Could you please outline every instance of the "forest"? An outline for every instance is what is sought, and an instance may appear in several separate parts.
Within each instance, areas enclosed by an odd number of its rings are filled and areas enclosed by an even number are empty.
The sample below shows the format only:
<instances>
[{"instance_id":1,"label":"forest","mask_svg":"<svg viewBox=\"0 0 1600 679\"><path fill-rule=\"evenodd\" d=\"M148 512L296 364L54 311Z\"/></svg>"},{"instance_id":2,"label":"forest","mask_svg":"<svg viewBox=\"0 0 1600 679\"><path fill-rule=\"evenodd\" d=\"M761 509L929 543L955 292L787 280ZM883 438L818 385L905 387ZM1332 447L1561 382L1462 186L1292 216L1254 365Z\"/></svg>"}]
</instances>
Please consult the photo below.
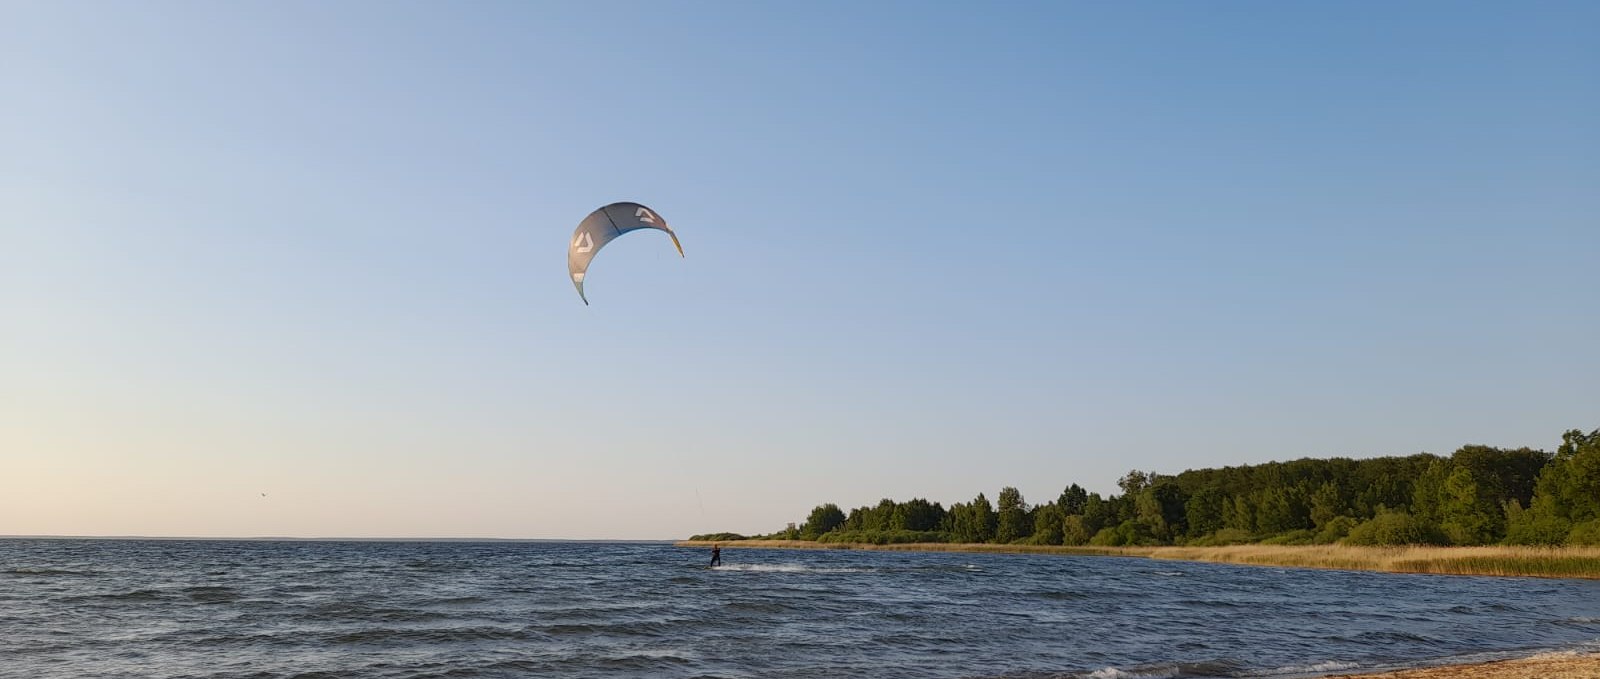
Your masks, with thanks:
<instances>
[{"instance_id":1,"label":"forest","mask_svg":"<svg viewBox=\"0 0 1600 679\"><path fill-rule=\"evenodd\" d=\"M1323 544L1378 545L1600 545L1600 431L1568 430L1555 454L1527 448L1505 449L1470 444L1445 457L1426 453L1400 457L1309 459L1187 471L1174 475L1132 470L1119 480L1120 492L1104 497L1070 482L1055 499L1031 505L1014 486L1001 489L992 503L984 494L946 507L917 497L903 502L888 499L846 511L831 502L815 507L804 521L769 535L748 536L726 533L693 536L697 540L781 539L845 543L972 543L1122 546L1134 545Z\"/></svg>"}]
</instances>

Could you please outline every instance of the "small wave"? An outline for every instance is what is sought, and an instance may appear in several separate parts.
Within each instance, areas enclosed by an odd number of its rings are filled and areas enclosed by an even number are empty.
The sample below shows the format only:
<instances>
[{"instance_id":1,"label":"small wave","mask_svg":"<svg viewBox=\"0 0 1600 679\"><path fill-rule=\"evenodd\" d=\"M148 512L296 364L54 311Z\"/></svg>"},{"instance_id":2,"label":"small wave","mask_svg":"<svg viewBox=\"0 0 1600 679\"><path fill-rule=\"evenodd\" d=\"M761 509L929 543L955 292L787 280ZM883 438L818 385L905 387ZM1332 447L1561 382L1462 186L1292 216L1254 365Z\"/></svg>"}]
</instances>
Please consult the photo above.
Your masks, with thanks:
<instances>
[{"instance_id":1,"label":"small wave","mask_svg":"<svg viewBox=\"0 0 1600 679\"><path fill-rule=\"evenodd\" d=\"M1180 605L1188 607L1207 608L1214 608L1237 609L1250 608L1253 606L1245 603L1217 600L1185 599L1177 602Z\"/></svg>"},{"instance_id":2,"label":"small wave","mask_svg":"<svg viewBox=\"0 0 1600 679\"><path fill-rule=\"evenodd\" d=\"M187 588L182 590L191 600L202 603L217 603L234 601L240 598L240 594L231 588L220 586L201 586Z\"/></svg>"},{"instance_id":3,"label":"small wave","mask_svg":"<svg viewBox=\"0 0 1600 679\"><path fill-rule=\"evenodd\" d=\"M99 575L95 572L43 567L17 567L0 571L0 574L20 576L53 576L88 577Z\"/></svg>"},{"instance_id":4,"label":"small wave","mask_svg":"<svg viewBox=\"0 0 1600 679\"><path fill-rule=\"evenodd\" d=\"M357 602L332 602L313 607L306 613L311 618L360 621L407 622L420 622L436 620L448 617L442 613L401 608L377 607Z\"/></svg>"},{"instance_id":5,"label":"small wave","mask_svg":"<svg viewBox=\"0 0 1600 679\"><path fill-rule=\"evenodd\" d=\"M778 602L768 601L735 601L724 605L724 609L730 611L766 613L778 613L790 610L790 606Z\"/></svg>"},{"instance_id":6,"label":"small wave","mask_svg":"<svg viewBox=\"0 0 1600 679\"><path fill-rule=\"evenodd\" d=\"M1064 591L1046 591L1039 594L1041 598L1052 600L1082 600L1092 598L1088 595L1080 592Z\"/></svg>"},{"instance_id":7,"label":"small wave","mask_svg":"<svg viewBox=\"0 0 1600 679\"><path fill-rule=\"evenodd\" d=\"M718 571L775 573L822 573L826 574L847 573L861 573L872 572L876 569L860 567L822 567L797 564L736 564L712 567L711 570Z\"/></svg>"},{"instance_id":8,"label":"small wave","mask_svg":"<svg viewBox=\"0 0 1600 679\"><path fill-rule=\"evenodd\" d=\"M1107 667L1092 672L1083 676L1083 679L1174 679L1180 676L1179 671L1176 667L1152 670L1125 670L1113 667Z\"/></svg>"},{"instance_id":9,"label":"small wave","mask_svg":"<svg viewBox=\"0 0 1600 679\"><path fill-rule=\"evenodd\" d=\"M1242 667L1241 663L1229 659L1197 662L1135 666L1128 668L1107 667L1082 675L1083 679L1175 679L1209 677L1236 676Z\"/></svg>"},{"instance_id":10,"label":"small wave","mask_svg":"<svg viewBox=\"0 0 1600 679\"><path fill-rule=\"evenodd\" d=\"M104 599L116 601L156 601L168 598L167 594L156 590L144 589L118 593L96 595L90 598Z\"/></svg>"},{"instance_id":11,"label":"small wave","mask_svg":"<svg viewBox=\"0 0 1600 679\"><path fill-rule=\"evenodd\" d=\"M1409 632L1397 631L1370 631L1358 634L1353 637L1354 640L1366 643L1377 642L1411 642L1429 644L1439 643L1437 639L1424 635Z\"/></svg>"},{"instance_id":12,"label":"small wave","mask_svg":"<svg viewBox=\"0 0 1600 679\"><path fill-rule=\"evenodd\" d=\"M682 621L653 621L649 622L625 623L576 623L549 625L538 628L541 632L553 636L603 635L650 637L658 637L672 634Z\"/></svg>"},{"instance_id":13,"label":"small wave","mask_svg":"<svg viewBox=\"0 0 1600 679\"><path fill-rule=\"evenodd\" d=\"M477 676L476 670L481 670L489 673L489 676L504 676L504 672L511 672L513 676L521 676L526 673L535 676L550 672L553 664L542 661L515 659L494 662L477 668L455 668L443 676Z\"/></svg>"},{"instance_id":14,"label":"small wave","mask_svg":"<svg viewBox=\"0 0 1600 679\"><path fill-rule=\"evenodd\" d=\"M673 654L663 654L647 652L641 653L628 653L600 656L591 656L593 664L608 670L631 670L655 672L661 671L663 665L675 665L680 666L692 664L693 660Z\"/></svg>"},{"instance_id":15,"label":"small wave","mask_svg":"<svg viewBox=\"0 0 1600 679\"><path fill-rule=\"evenodd\" d=\"M488 603L490 600L484 597L476 596L459 596L455 597L426 601L426 603L432 605L447 605L445 606L476 604Z\"/></svg>"},{"instance_id":16,"label":"small wave","mask_svg":"<svg viewBox=\"0 0 1600 679\"><path fill-rule=\"evenodd\" d=\"M376 610L368 605L358 602L336 601L317 605L310 609L309 613L312 617L327 618L349 618L364 619L372 616Z\"/></svg>"},{"instance_id":17,"label":"small wave","mask_svg":"<svg viewBox=\"0 0 1600 679\"><path fill-rule=\"evenodd\" d=\"M1294 665L1275 668L1268 670L1247 673L1243 676L1258 676L1275 677L1287 675L1296 675L1319 674L1355 669L1359 667L1359 663L1340 661L1325 661L1321 662L1302 665Z\"/></svg>"},{"instance_id":18,"label":"small wave","mask_svg":"<svg viewBox=\"0 0 1600 679\"><path fill-rule=\"evenodd\" d=\"M493 641L521 641L530 639L530 634L524 630L486 627L446 629L394 629L378 628L353 631L329 636L328 641L337 644L380 644L391 643L406 644Z\"/></svg>"},{"instance_id":19,"label":"small wave","mask_svg":"<svg viewBox=\"0 0 1600 679\"><path fill-rule=\"evenodd\" d=\"M407 562L403 564L405 568L427 572L446 572L464 570L471 566L467 563L424 559Z\"/></svg>"},{"instance_id":20,"label":"small wave","mask_svg":"<svg viewBox=\"0 0 1600 679\"><path fill-rule=\"evenodd\" d=\"M1529 659L1538 660L1550 660L1583 657L1596 653L1595 643L1586 644L1581 648L1577 648L1547 651L1528 656Z\"/></svg>"}]
</instances>

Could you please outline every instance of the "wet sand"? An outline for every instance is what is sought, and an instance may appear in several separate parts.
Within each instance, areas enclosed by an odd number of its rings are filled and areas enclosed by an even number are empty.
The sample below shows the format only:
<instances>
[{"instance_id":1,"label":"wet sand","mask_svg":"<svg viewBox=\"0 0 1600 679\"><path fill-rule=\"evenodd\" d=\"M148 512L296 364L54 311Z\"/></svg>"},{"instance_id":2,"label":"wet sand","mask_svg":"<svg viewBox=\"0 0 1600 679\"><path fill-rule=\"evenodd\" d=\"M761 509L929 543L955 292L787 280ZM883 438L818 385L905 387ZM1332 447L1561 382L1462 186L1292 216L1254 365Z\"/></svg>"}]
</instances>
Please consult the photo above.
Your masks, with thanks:
<instances>
[{"instance_id":1,"label":"wet sand","mask_svg":"<svg viewBox=\"0 0 1600 679\"><path fill-rule=\"evenodd\" d=\"M1454 665L1395 671L1386 673L1336 675L1326 679L1600 679L1600 654L1568 652L1544 654L1528 658L1461 665Z\"/></svg>"}]
</instances>

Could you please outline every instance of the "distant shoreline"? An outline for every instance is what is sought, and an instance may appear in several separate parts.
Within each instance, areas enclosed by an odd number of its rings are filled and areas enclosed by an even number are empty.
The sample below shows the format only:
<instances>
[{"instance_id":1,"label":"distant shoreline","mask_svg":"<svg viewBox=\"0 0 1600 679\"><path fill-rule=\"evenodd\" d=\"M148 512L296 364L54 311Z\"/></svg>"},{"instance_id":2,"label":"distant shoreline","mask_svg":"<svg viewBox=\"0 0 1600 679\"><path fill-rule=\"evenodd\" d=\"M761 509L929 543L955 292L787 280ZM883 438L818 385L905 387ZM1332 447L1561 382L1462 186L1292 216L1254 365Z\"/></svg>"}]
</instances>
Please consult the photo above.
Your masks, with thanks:
<instances>
[{"instance_id":1,"label":"distant shoreline","mask_svg":"<svg viewBox=\"0 0 1600 679\"><path fill-rule=\"evenodd\" d=\"M204 541L273 542L387 542L394 543L417 542L458 543L599 543L622 544L672 544L676 541L668 539L597 539L575 538L506 538L484 537L300 537L278 536L239 537L195 536L136 536L36 535L0 535L0 540L55 540Z\"/></svg>"},{"instance_id":2,"label":"distant shoreline","mask_svg":"<svg viewBox=\"0 0 1600 679\"><path fill-rule=\"evenodd\" d=\"M681 547L702 547L796 549L851 549L888 551L965 552L1130 557L1263 566L1453 575L1600 579L1600 547L1567 547L1553 548L1494 546L1472 547L1432 547L1422 546L1388 547L1246 545L1207 547L1158 546L1144 547L1114 547L926 543L891 544L833 543L789 540L686 541L673 543Z\"/></svg>"}]
</instances>

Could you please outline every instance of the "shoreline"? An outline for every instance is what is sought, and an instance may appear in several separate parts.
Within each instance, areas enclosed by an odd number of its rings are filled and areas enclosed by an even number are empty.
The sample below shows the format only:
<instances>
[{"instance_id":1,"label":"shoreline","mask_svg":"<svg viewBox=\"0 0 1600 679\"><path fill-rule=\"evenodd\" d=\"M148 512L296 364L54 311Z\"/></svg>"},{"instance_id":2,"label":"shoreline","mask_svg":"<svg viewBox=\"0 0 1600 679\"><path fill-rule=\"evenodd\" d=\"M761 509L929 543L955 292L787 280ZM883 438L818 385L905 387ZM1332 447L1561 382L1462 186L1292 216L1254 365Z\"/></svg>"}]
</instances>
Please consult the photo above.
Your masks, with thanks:
<instances>
[{"instance_id":1,"label":"shoreline","mask_svg":"<svg viewBox=\"0 0 1600 679\"><path fill-rule=\"evenodd\" d=\"M1600 679L1600 653L1577 651L1539 653L1529 657L1392 670L1383 672L1328 675L1322 679Z\"/></svg>"},{"instance_id":2,"label":"shoreline","mask_svg":"<svg viewBox=\"0 0 1600 679\"><path fill-rule=\"evenodd\" d=\"M672 543L679 547L701 547L789 549L841 549L891 551L1031 554L1073 556L1099 556L1128 557L1261 566L1444 575L1600 579L1600 547L1570 547L1552 548L1497 546L1465 547L1363 547L1332 545L1241 545L1210 547L1161 546L1143 547L1110 547L928 543L883 544L833 543L792 540L684 541Z\"/></svg>"}]
</instances>

